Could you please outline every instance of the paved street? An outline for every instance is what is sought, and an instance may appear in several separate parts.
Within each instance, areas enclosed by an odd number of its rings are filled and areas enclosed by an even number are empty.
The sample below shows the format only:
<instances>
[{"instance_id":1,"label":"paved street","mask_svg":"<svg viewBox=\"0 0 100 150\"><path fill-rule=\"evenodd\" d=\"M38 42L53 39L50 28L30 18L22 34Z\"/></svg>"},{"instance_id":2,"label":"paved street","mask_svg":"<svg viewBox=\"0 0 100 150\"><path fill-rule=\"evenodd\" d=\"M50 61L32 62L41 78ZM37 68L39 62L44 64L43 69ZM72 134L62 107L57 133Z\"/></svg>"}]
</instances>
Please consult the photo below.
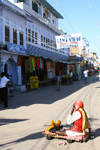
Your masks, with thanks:
<instances>
[{"instance_id":1,"label":"paved street","mask_svg":"<svg viewBox=\"0 0 100 150\"><path fill-rule=\"evenodd\" d=\"M100 148L99 144L100 140L100 82L97 74L96 74L88 78L88 84L84 84L84 80L80 81L74 81L73 85L62 85L60 91L56 91L55 87L54 85L43 87L41 87L39 91L35 90L31 92L21 93L23 94L17 94L10 98L8 103L9 107L5 110L0 102L0 150L63 150L81 150L99 150ZM62 124L66 124L66 120L71 110L74 101L77 101L75 100L80 100L84 102L85 109L89 118L91 125L93 131L95 136L95 139L91 140L89 140L85 143L80 144L82 143L75 142L71 144L67 143L67 141L66 140L58 139L54 139L49 141L42 135L42 131L49 127L50 122L53 118L57 123L57 120L61 120ZM59 145L60 141L64 141L68 144L64 145ZM66 129L70 127L71 126L65 126Z\"/></svg>"}]
</instances>

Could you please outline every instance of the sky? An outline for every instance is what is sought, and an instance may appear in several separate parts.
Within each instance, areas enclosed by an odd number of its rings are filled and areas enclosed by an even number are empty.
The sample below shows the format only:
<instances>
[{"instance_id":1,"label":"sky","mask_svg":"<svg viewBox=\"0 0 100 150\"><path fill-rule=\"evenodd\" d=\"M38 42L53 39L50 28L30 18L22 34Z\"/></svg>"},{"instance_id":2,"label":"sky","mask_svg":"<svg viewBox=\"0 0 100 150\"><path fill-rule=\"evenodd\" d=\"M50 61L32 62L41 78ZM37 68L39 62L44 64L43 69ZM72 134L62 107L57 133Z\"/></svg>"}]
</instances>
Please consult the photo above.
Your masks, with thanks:
<instances>
[{"instance_id":1,"label":"sky","mask_svg":"<svg viewBox=\"0 0 100 150\"><path fill-rule=\"evenodd\" d=\"M49 4L55 8L63 17L63 19L59 19L59 25L63 31L69 35L69 34L78 33L82 33L82 38L86 38L89 42L90 53L91 52L96 52L99 57L100 51L100 0L46 0Z\"/></svg>"}]
</instances>

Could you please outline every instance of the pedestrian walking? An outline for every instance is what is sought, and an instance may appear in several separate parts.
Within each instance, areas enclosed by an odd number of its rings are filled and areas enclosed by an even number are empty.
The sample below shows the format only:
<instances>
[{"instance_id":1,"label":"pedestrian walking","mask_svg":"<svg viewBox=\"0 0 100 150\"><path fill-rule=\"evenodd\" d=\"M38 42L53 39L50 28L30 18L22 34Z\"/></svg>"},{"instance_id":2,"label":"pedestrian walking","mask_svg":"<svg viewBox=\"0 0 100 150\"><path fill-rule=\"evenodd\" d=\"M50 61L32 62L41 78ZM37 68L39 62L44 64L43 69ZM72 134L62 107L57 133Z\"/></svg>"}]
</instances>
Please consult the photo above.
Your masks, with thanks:
<instances>
[{"instance_id":1,"label":"pedestrian walking","mask_svg":"<svg viewBox=\"0 0 100 150\"><path fill-rule=\"evenodd\" d=\"M1 73L1 77L0 90L0 98L3 103L4 107L4 108L8 107L8 91L7 87L9 83L9 79L5 76L4 72Z\"/></svg>"},{"instance_id":2,"label":"pedestrian walking","mask_svg":"<svg viewBox=\"0 0 100 150\"><path fill-rule=\"evenodd\" d=\"M86 67L85 71L83 71L84 76L84 80L87 85L88 78L87 80L88 76L88 73L89 71Z\"/></svg>"},{"instance_id":3,"label":"pedestrian walking","mask_svg":"<svg viewBox=\"0 0 100 150\"><path fill-rule=\"evenodd\" d=\"M70 77L69 76L70 84L73 84L73 73L70 69L70 73L69 75Z\"/></svg>"}]
</instances>

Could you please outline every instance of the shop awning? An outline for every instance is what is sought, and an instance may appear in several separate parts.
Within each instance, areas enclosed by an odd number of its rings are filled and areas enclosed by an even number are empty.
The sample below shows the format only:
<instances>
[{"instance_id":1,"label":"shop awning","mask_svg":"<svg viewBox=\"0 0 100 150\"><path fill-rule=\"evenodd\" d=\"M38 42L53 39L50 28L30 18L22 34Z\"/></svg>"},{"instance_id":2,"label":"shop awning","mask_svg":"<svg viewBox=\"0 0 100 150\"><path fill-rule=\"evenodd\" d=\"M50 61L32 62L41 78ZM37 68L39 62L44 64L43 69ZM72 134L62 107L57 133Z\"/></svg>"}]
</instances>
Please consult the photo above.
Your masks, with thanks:
<instances>
[{"instance_id":1,"label":"shop awning","mask_svg":"<svg viewBox=\"0 0 100 150\"><path fill-rule=\"evenodd\" d=\"M49 60L58 61L56 62L60 61L64 61L68 60L68 57L64 55L60 54L59 54L56 52L51 51L39 48L31 45L27 44L26 54L31 55L37 57L42 57L46 59L51 59Z\"/></svg>"}]
</instances>

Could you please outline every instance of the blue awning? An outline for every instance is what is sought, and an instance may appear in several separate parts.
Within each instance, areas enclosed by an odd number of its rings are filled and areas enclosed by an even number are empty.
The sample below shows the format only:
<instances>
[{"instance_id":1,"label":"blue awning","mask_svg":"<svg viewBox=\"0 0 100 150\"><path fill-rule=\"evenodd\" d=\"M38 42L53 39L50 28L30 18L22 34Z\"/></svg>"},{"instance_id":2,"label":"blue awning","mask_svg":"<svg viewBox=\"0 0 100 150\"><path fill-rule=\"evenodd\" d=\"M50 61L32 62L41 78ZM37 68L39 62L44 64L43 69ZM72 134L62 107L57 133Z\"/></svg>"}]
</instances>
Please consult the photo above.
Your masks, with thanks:
<instances>
[{"instance_id":1,"label":"blue awning","mask_svg":"<svg viewBox=\"0 0 100 150\"><path fill-rule=\"evenodd\" d=\"M46 59L51 59L49 60L58 61L56 62L61 61L59 62L64 61L68 60L68 57L64 55L60 54L59 54L56 52L54 52L47 50L36 47L29 44L27 44L26 54L37 57L42 57Z\"/></svg>"}]
</instances>

